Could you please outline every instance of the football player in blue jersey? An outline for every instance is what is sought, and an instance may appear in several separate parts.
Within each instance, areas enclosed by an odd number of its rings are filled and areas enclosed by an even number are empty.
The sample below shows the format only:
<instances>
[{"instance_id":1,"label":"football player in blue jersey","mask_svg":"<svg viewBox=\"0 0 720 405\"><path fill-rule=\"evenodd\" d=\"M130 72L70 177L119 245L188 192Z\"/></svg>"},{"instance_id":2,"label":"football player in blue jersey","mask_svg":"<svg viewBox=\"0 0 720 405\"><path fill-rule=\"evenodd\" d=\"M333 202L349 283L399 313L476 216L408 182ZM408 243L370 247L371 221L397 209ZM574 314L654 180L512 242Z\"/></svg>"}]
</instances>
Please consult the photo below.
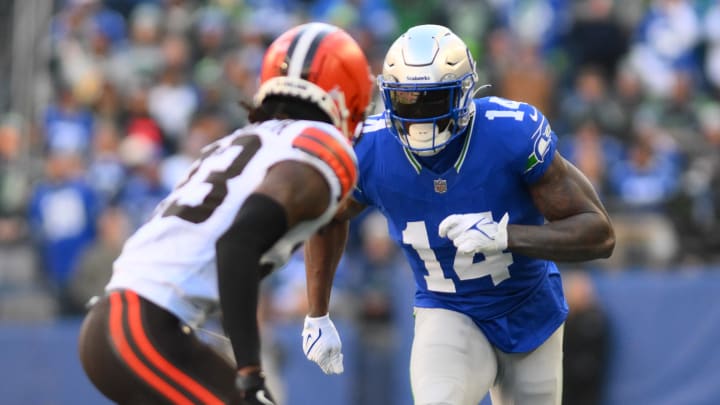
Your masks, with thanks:
<instances>
[{"instance_id":1,"label":"football player in blue jersey","mask_svg":"<svg viewBox=\"0 0 720 405\"><path fill-rule=\"evenodd\" d=\"M341 369L340 338L327 313L333 273L345 246L349 219L368 206L376 207L388 220L389 232L406 255L415 276L415 327L410 366L411 385L416 405L477 405L489 391L494 404L558 405L561 399L563 325L568 311L556 262L584 261L608 257L614 249L614 233L608 214L587 178L556 151L557 138L544 115L530 104L495 97L473 98L477 78L475 62L463 41L444 26L424 25L412 27L389 48L378 82L386 110L368 119L355 145L360 171L357 187L341 214L306 244L310 312L306 318L303 339L307 357L320 365L326 372Z\"/></svg>"}]
</instances>

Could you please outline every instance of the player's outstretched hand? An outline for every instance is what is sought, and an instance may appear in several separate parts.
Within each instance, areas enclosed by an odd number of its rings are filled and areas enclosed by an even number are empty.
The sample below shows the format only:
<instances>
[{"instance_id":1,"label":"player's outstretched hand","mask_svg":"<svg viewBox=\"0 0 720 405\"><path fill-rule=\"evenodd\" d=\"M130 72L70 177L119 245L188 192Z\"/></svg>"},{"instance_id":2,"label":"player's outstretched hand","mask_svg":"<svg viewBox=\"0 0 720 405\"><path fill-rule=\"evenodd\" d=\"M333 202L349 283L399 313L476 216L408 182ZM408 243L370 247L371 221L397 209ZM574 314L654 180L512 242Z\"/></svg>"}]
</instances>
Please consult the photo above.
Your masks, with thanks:
<instances>
[{"instance_id":1,"label":"player's outstretched hand","mask_svg":"<svg viewBox=\"0 0 720 405\"><path fill-rule=\"evenodd\" d=\"M325 374L339 374L343 372L343 358L341 341L337 331L328 313L324 316L315 318L306 316L302 333L302 341L304 353L308 359L318 364Z\"/></svg>"},{"instance_id":2,"label":"player's outstretched hand","mask_svg":"<svg viewBox=\"0 0 720 405\"><path fill-rule=\"evenodd\" d=\"M460 253L482 253L485 255L492 255L500 253L507 248L507 225L510 216L506 212L498 223L493 220L491 212L484 212L482 213L460 214L451 215L445 218L440 224L438 230L439 236L450 238Z\"/></svg>"}]
</instances>

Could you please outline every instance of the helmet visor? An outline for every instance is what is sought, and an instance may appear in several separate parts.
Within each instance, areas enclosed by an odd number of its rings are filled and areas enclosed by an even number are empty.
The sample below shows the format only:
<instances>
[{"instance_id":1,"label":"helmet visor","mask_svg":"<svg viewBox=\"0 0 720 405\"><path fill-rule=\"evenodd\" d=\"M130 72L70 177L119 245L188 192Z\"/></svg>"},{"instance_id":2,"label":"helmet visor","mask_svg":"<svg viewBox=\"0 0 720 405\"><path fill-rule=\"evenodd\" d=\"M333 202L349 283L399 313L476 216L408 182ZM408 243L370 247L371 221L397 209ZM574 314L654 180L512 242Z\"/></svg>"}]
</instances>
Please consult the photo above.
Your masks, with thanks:
<instances>
[{"instance_id":1,"label":"helmet visor","mask_svg":"<svg viewBox=\"0 0 720 405\"><path fill-rule=\"evenodd\" d=\"M447 89L419 89L409 90L389 89L388 94L390 103L394 112L398 117L406 119L417 119L421 120L426 119L439 118L447 116L451 113L453 105L453 90Z\"/></svg>"}]
</instances>

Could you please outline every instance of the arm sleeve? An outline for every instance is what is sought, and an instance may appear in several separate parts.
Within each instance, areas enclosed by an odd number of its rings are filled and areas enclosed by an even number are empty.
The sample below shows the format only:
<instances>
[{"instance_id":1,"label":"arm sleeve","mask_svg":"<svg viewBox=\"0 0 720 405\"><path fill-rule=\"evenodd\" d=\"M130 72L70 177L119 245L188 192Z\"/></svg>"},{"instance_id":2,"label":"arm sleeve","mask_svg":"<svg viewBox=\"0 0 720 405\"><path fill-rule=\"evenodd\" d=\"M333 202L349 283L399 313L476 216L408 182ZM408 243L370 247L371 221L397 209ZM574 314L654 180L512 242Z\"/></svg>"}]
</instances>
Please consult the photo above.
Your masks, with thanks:
<instances>
[{"instance_id":1,"label":"arm sleeve","mask_svg":"<svg viewBox=\"0 0 720 405\"><path fill-rule=\"evenodd\" d=\"M231 226L216 242L217 267L220 304L223 315L223 326L231 342L238 368L251 365L259 365L260 342L257 321L257 307L259 283L261 279L260 257L279 239L287 232L287 219L284 207L268 196L256 193L250 195L243 204Z\"/></svg>"}]
</instances>

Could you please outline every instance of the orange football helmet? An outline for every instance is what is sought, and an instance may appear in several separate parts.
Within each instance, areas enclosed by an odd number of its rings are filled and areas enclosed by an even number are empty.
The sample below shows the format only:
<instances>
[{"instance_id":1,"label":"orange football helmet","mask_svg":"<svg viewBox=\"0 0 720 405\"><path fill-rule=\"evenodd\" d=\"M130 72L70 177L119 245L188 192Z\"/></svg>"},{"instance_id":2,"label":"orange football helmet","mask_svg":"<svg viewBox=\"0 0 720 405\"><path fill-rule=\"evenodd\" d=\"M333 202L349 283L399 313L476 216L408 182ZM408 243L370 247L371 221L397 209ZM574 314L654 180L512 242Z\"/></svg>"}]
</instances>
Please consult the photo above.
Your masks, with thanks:
<instances>
[{"instance_id":1,"label":"orange football helmet","mask_svg":"<svg viewBox=\"0 0 720 405\"><path fill-rule=\"evenodd\" d=\"M287 31L274 40L265 53L261 69L260 86L253 101L258 107L266 97L273 95L293 96L312 102L329 115L333 123L337 127L351 140L359 123L363 121L370 101L373 84L368 61L363 51L354 39L341 28L328 24L315 22L297 26Z\"/></svg>"}]
</instances>

